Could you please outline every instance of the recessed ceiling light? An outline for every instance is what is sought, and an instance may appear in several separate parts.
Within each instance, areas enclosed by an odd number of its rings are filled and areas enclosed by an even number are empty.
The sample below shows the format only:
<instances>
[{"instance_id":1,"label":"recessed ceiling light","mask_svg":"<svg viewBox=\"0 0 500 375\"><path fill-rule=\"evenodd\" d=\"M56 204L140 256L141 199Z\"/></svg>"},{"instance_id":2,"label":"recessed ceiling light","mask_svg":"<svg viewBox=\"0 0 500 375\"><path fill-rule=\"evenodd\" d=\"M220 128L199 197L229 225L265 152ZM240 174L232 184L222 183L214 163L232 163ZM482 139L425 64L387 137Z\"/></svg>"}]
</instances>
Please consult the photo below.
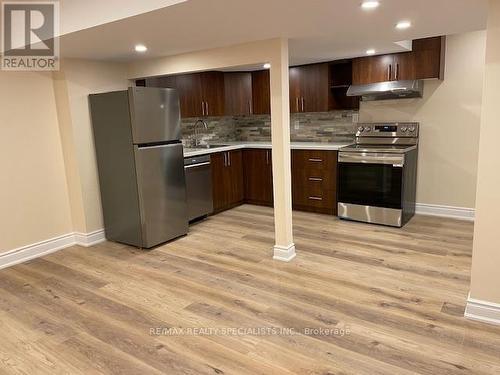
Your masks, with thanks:
<instances>
[{"instance_id":1,"label":"recessed ceiling light","mask_svg":"<svg viewBox=\"0 0 500 375\"><path fill-rule=\"evenodd\" d=\"M377 8L380 4L380 2L378 1L364 1L361 5L362 9L369 10L369 9L373 9Z\"/></svg>"},{"instance_id":2,"label":"recessed ceiling light","mask_svg":"<svg viewBox=\"0 0 500 375\"><path fill-rule=\"evenodd\" d=\"M411 22L409 21L401 21L397 23L396 28L399 29L406 29L411 27Z\"/></svg>"},{"instance_id":3,"label":"recessed ceiling light","mask_svg":"<svg viewBox=\"0 0 500 375\"><path fill-rule=\"evenodd\" d=\"M264 69L270 69L271 68L271 64L269 63L265 63L263 66Z\"/></svg>"},{"instance_id":4,"label":"recessed ceiling light","mask_svg":"<svg viewBox=\"0 0 500 375\"><path fill-rule=\"evenodd\" d=\"M135 46L135 51L138 52L143 53L147 51L147 47L144 45L140 44Z\"/></svg>"},{"instance_id":5,"label":"recessed ceiling light","mask_svg":"<svg viewBox=\"0 0 500 375\"><path fill-rule=\"evenodd\" d=\"M376 53L375 49L370 49L366 51L366 54L369 55L374 55Z\"/></svg>"}]
</instances>

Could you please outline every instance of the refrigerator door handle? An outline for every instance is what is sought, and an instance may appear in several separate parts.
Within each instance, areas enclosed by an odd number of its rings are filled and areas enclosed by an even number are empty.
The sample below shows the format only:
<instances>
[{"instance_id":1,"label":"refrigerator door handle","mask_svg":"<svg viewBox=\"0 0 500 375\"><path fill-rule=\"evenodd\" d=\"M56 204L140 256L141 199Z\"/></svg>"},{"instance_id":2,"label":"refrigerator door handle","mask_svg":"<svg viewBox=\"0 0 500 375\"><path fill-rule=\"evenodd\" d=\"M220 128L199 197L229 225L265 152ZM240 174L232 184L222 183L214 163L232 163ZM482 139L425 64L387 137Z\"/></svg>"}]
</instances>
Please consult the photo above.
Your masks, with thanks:
<instances>
[{"instance_id":1,"label":"refrigerator door handle","mask_svg":"<svg viewBox=\"0 0 500 375\"><path fill-rule=\"evenodd\" d=\"M138 150L146 150L158 148L162 148L176 145L181 143L179 142L167 142L169 143L165 143L150 145L137 145Z\"/></svg>"}]
</instances>

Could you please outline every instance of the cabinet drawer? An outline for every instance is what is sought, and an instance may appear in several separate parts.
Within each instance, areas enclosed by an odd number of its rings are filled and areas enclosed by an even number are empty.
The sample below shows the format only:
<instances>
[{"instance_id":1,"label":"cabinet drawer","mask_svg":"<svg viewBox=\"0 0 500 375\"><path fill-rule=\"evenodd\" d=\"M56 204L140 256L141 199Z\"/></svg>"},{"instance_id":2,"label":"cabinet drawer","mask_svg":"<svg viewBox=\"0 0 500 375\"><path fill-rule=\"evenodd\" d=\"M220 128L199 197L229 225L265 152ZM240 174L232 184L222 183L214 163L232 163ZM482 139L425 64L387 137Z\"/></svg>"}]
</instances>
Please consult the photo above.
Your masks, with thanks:
<instances>
[{"instance_id":1,"label":"cabinet drawer","mask_svg":"<svg viewBox=\"0 0 500 375\"><path fill-rule=\"evenodd\" d=\"M318 184L306 184L304 185L294 186L292 190L292 202L295 209L303 210L307 207L321 207L327 209L329 209L328 212L334 212L336 205L336 190L332 189L328 189Z\"/></svg>"},{"instance_id":2,"label":"cabinet drawer","mask_svg":"<svg viewBox=\"0 0 500 375\"><path fill-rule=\"evenodd\" d=\"M312 187L307 187L306 189L294 190L293 197L293 203L294 209L308 211L335 214L336 202L335 191L329 190L324 190Z\"/></svg>"},{"instance_id":3,"label":"cabinet drawer","mask_svg":"<svg viewBox=\"0 0 500 375\"><path fill-rule=\"evenodd\" d=\"M302 170L298 170L294 173L293 180L293 186L301 185L304 186L318 187L322 189L331 190L336 190L336 175L334 170L310 169L304 169Z\"/></svg>"},{"instance_id":4,"label":"cabinet drawer","mask_svg":"<svg viewBox=\"0 0 500 375\"><path fill-rule=\"evenodd\" d=\"M304 150L292 150L292 191L293 205L294 209L299 210L330 214L336 214L336 186L337 164L337 151Z\"/></svg>"},{"instance_id":5,"label":"cabinet drawer","mask_svg":"<svg viewBox=\"0 0 500 375\"><path fill-rule=\"evenodd\" d=\"M304 171L302 170L311 171L321 170L326 171L334 171L337 158L337 152L335 151L302 150L292 150L292 163L294 170L299 171Z\"/></svg>"}]
</instances>

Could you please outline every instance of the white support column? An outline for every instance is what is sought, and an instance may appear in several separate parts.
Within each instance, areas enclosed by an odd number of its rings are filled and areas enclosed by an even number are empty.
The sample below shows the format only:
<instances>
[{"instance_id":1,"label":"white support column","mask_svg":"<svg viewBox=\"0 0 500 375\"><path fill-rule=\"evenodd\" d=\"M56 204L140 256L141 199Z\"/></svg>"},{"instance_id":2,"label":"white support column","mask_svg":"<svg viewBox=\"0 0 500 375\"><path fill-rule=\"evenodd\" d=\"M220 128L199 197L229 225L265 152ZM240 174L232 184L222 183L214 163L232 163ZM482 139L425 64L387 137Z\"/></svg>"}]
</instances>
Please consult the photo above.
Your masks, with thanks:
<instances>
[{"instance_id":1,"label":"white support column","mask_svg":"<svg viewBox=\"0 0 500 375\"><path fill-rule=\"evenodd\" d=\"M498 155L498 140L500 136L500 128L498 120L500 116L500 94L498 88L500 81L500 0L490 0L488 17L485 71L483 91L480 136L476 202L476 216L474 228L474 235L471 276L471 289L465 313L465 317L490 323L500 324L500 250L498 230L498 213L500 209L500 197L498 193L498 187L500 183L500 159Z\"/></svg>"},{"instance_id":2,"label":"white support column","mask_svg":"<svg viewBox=\"0 0 500 375\"><path fill-rule=\"evenodd\" d=\"M296 256L293 240L292 215L291 180L290 122L289 93L289 69L288 40L280 39L279 50L271 61L270 77L271 81L271 121L272 143L273 175L275 234L274 259L289 262Z\"/></svg>"}]
</instances>

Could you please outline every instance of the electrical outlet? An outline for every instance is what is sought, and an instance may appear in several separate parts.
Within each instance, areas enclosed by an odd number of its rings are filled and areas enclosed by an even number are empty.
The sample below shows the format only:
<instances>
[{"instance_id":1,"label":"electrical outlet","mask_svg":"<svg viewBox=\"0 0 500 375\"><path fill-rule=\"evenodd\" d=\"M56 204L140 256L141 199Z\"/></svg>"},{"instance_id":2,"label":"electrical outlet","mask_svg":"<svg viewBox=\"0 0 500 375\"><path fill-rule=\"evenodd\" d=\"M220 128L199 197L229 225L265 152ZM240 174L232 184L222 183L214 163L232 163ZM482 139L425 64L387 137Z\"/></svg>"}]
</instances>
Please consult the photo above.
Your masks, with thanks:
<instances>
[{"instance_id":1,"label":"electrical outlet","mask_svg":"<svg viewBox=\"0 0 500 375\"><path fill-rule=\"evenodd\" d=\"M297 120L295 120L294 123L294 130L299 130L300 128L300 122Z\"/></svg>"},{"instance_id":2,"label":"electrical outlet","mask_svg":"<svg viewBox=\"0 0 500 375\"><path fill-rule=\"evenodd\" d=\"M354 123L358 123L359 121L359 115L360 114L356 113L352 115L352 122Z\"/></svg>"}]
</instances>

